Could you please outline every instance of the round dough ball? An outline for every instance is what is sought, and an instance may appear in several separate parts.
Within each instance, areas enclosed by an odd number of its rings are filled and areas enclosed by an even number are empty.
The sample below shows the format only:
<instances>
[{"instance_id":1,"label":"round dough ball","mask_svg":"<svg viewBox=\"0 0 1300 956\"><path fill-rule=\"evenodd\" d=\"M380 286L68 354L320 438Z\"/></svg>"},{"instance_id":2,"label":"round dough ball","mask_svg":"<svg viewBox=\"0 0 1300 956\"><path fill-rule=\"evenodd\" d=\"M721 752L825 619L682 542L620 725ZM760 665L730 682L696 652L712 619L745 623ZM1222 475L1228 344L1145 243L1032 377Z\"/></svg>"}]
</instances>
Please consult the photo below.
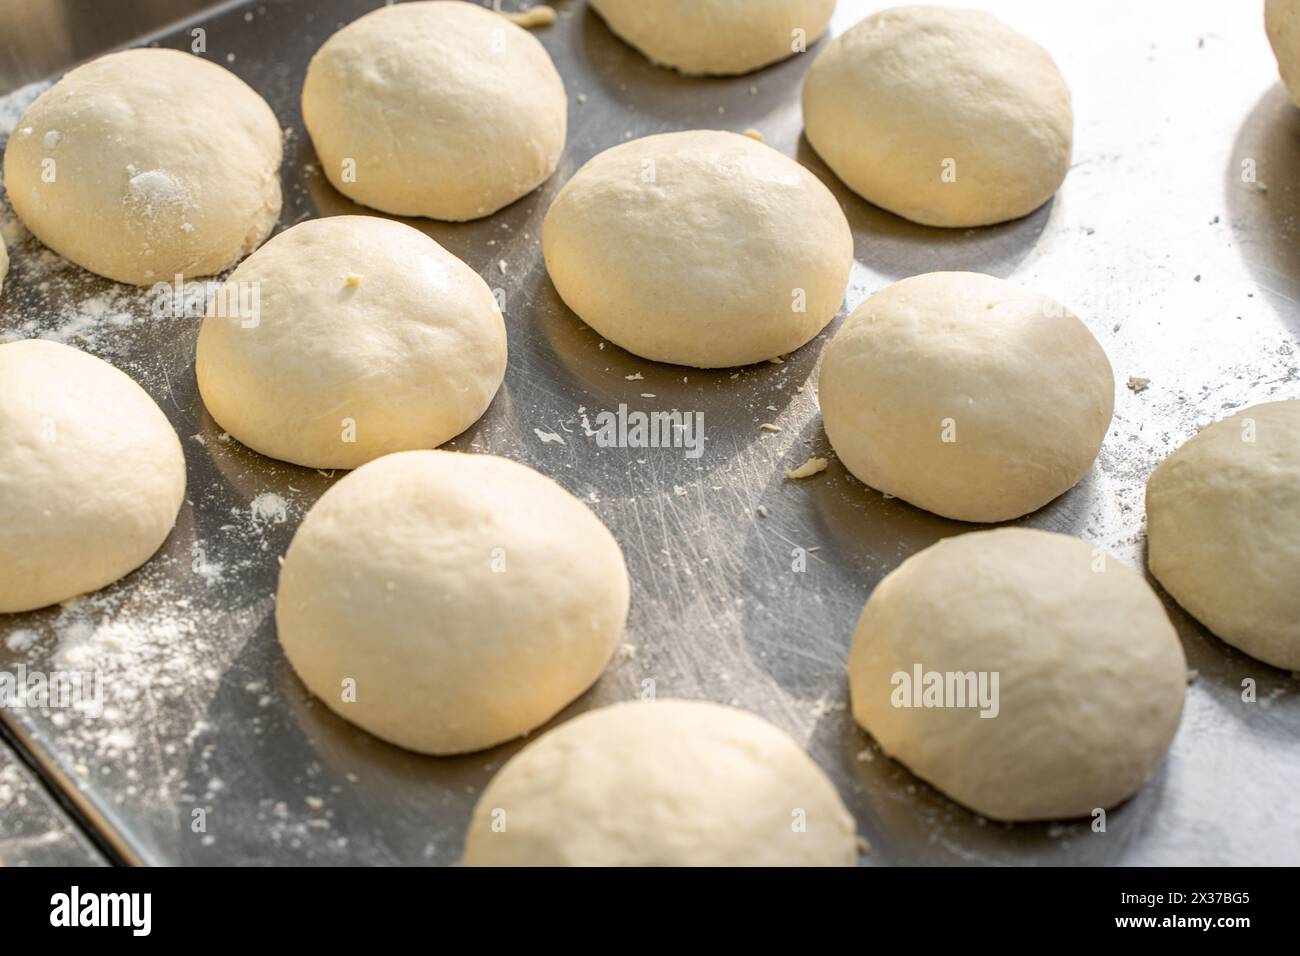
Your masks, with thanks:
<instances>
[{"instance_id":1,"label":"round dough ball","mask_svg":"<svg viewBox=\"0 0 1300 956\"><path fill-rule=\"evenodd\" d=\"M610 30L658 65L674 68L687 75L735 75L749 72L792 56L800 39L805 50L826 31L836 0L658 0L653 4L640 0L591 0L590 6L602 16Z\"/></svg>"},{"instance_id":2,"label":"round dough ball","mask_svg":"<svg viewBox=\"0 0 1300 956\"><path fill-rule=\"evenodd\" d=\"M315 468L351 468L390 452L438 446L461 433L483 414L503 380L507 357L505 325L493 293L479 275L420 231L390 220L367 216L342 216L303 222L276 236L236 269L208 307L198 338L196 373L204 404L217 423L242 443L268 456Z\"/></svg>"},{"instance_id":3,"label":"round dough ball","mask_svg":"<svg viewBox=\"0 0 1300 956\"><path fill-rule=\"evenodd\" d=\"M869 298L847 319L825 351L820 377L820 403L827 436L846 468L870 487L946 517L979 523L1009 520L1038 509L1075 485L1093 464L1112 418L1114 379L1104 350L1081 321L1054 300L993 277L974 273L931 273L900 281Z\"/></svg>"},{"instance_id":4,"label":"round dough ball","mask_svg":"<svg viewBox=\"0 0 1300 956\"><path fill-rule=\"evenodd\" d=\"M543 252L552 282L568 306L601 335L630 352L651 360L705 368L740 366L770 359L803 346L828 324L841 306L853 258L853 241L846 218L830 191L804 167L753 139L729 132L689 131L645 137L606 150L585 164L563 188L544 217Z\"/></svg>"},{"instance_id":5,"label":"round dough ball","mask_svg":"<svg viewBox=\"0 0 1300 956\"><path fill-rule=\"evenodd\" d=\"M1300 0L1266 0L1265 11L1266 32L1277 60L1281 77L1296 104L1300 107Z\"/></svg>"},{"instance_id":6,"label":"round dough ball","mask_svg":"<svg viewBox=\"0 0 1300 956\"><path fill-rule=\"evenodd\" d=\"M466 2L414 2L378 8L334 34L310 60L302 95L303 118L326 175L335 188L355 202L393 214L462 221L485 217L532 191L555 172L565 143L568 103L563 83L544 47L528 31L483 8Z\"/></svg>"},{"instance_id":7,"label":"round dough ball","mask_svg":"<svg viewBox=\"0 0 1300 956\"><path fill-rule=\"evenodd\" d=\"M839 37L818 57L806 76L803 91L805 134L816 152L849 187L874 204L921 224L945 227L982 226L1023 217L1048 201L1060 186L1071 164L1073 117L1069 89L1048 52L985 12L937 6L913 6L891 9L867 18Z\"/></svg>"},{"instance_id":8,"label":"round dough ball","mask_svg":"<svg viewBox=\"0 0 1300 956\"><path fill-rule=\"evenodd\" d=\"M282 207L279 174L283 137L275 114L257 93L226 69L194 55L164 49L135 49L106 55L70 72L32 103L10 137L4 156L4 179L10 201L20 219L45 245L86 269L116 281L140 285L171 281L179 273L191 278L222 272L258 246L274 227Z\"/></svg>"},{"instance_id":9,"label":"round dough ball","mask_svg":"<svg viewBox=\"0 0 1300 956\"><path fill-rule=\"evenodd\" d=\"M1182 647L1158 597L1140 575L1079 538L1036 530L1008 528L949 537L906 560L877 586L858 620L850 652L849 673L853 715L889 755L953 799L987 817L1008 822L1080 817L1120 803L1145 785L1166 752L1178 726L1184 701L1187 669Z\"/></svg>"},{"instance_id":10,"label":"round dough ball","mask_svg":"<svg viewBox=\"0 0 1300 956\"><path fill-rule=\"evenodd\" d=\"M291 665L309 689L341 716L392 743L425 754L456 754L487 748L534 730L588 688L600 675L622 635L629 604L629 581L619 544L587 506L539 472L500 457L415 450L387 456L357 469L324 494L303 520L283 561L276 605L277 634Z\"/></svg>"},{"instance_id":11,"label":"round dough ball","mask_svg":"<svg viewBox=\"0 0 1300 956\"><path fill-rule=\"evenodd\" d=\"M177 435L156 403L126 375L104 361L70 347L45 340L26 340L0 345L0 569L0 612L21 612L61 602L112 583L146 562L170 534L185 494L185 462Z\"/></svg>"},{"instance_id":12,"label":"round dough ball","mask_svg":"<svg viewBox=\"0 0 1300 956\"><path fill-rule=\"evenodd\" d=\"M665 700L624 703L584 713L542 736L509 760L486 788L476 808L466 838L464 863L473 866L851 866L858 857L854 823L831 781L791 737L756 715L731 707L701 701Z\"/></svg>"},{"instance_id":13,"label":"round dough ball","mask_svg":"<svg viewBox=\"0 0 1300 956\"><path fill-rule=\"evenodd\" d=\"M1216 635L1254 657L1279 668L1300 671L1300 505L1300 401L1292 400L1253 406L1208 427L1185 443L1155 470L1147 485L1148 555L1151 571L1166 591Z\"/></svg>"}]
</instances>

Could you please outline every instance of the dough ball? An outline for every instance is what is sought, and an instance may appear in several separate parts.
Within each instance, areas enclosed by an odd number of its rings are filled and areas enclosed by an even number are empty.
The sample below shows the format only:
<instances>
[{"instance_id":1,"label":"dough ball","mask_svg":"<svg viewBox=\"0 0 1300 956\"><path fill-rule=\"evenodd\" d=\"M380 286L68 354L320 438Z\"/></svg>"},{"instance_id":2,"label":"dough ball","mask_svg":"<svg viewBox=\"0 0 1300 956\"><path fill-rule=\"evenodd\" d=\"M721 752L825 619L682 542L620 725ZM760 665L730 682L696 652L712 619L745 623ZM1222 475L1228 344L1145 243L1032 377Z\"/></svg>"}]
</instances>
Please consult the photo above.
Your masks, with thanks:
<instances>
[{"instance_id":1,"label":"dough ball","mask_svg":"<svg viewBox=\"0 0 1300 956\"><path fill-rule=\"evenodd\" d=\"M889 755L953 799L987 817L1008 822L1080 817L1124 801L1148 781L1170 744L1179 723L1185 695L1186 665L1182 647L1158 597L1141 576L1081 539L1036 530L1008 528L949 537L908 559L879 584L864 608L854 634L848 663L853 715Z\"/></svg>"},{"instance_id":2,"label":"dough ball","mask_svg":"<svg viewBox=\"0 0 1300 956\"><path fill-rule=\"evenodd\" d=\"M871 202L917 223L944 227L982 226L1023 217L1048 201L1060 186L1071 163L1073 117L1069 89L1047 51L982 11L933 6L909 6L886 10L861 22L832 42L808 71L803 90L804 132L817 153L848 186Z\"/></svg>"},{"instance_id":3,"label":"dough ball","mask_svg":"<svg viewBox=\"0 0 1300 956\"><path fill-rule=\"evenodd\" d=\"M505 324L491 290L480 276L420 231L390 220L367 216L341 216L303 222L278 235L239 266L210 303L200 331L196 361L197 380L206 407L218 424L241 442L262 454L314 468L351 468L390 452L438 446L461 433L483 414L503 380L507 357Z\"/></svg>"},{"instance_id":4,"label":"dough ball","mask_svg":"<svg viewBox=\"0 0 1300 956\"><path fill-rule=\"evenodd\" d=\"M1300 0L1265 0L1265 22L1267 34L1278 62L1279 71L1283 81L1295 102L1300 106Z\"/></svg>"},{"instance_id":5,"label":"dough ball","mask_svg":"<svg viewBox=\"0 0 1300 956\"><path fill-rule=\"evenodd\" d=\"M841 305L853 258L852 235L841 208L827 188L801 165L753 139L724 131L688 131L651 136L607 149L585 164L559 193L543 221L543 253L554 286L569 307L606 339L646 359L705 368L738 366L766 360L802 347L829 323Z\"/></svg>"},{"instance_id":6,"label":"dough ball","mask_svg":"<svg viewBox=\"0 0 1300 956\"><path fill-rule=\"evenodd\" d=\"M257 247L275 226L282 206L279 176L283 137L275 115L259 95L229 71L197 56L164 49L133 49L104 56L73 70L35 100L18 122L4 153L4 178L9 198L19 218L45 245L84 268L119 282L141 285L172 281L177 273L192 278L222 272Z\"/></svg>"},{"instance_id":7,"label":"dough ball","mask_svg":"<svg viewBox=\"0 0 1300 956\"><path fill-rule=\"evenodd\" d=\"M591 0L590 6L602 16L610 30L658 65L674 68L687 75L732 75L746 73L792 56L801 40L805 50L825 32L835 6L835 0L658 0L652 4L641 0Z\"/></svg>"},{"instance_id":8,"label":"dough ball","mask_svg":"<svg viewBox=\"0 0 1300 956\"><path fill-rule=\"evenodd\" d=\"M303 88L302 115L326 176L335 188L352 200L392 214L461 221L487 216L530 192L554 173L565 144L567 99L562 81L542 43L506 18L466 2L414 2L378 8L334 34L311 59Z\"/></svg>"},{"instance_id":9,"label":"dough ball","mask_svg":"<svg viewBox=\"0 0 1300 956\"><path fill-rule=\"evenodd\" d=\"M1151 571L1168 592L1217 636L1254 657L1282 669L1300 670L1300 403L1292 400L1254 406L1209 426L1185 443L1155 470L1147 485L1148 554Z\"/></svg>"},{"instance_id":10,"label":"dough ball","mask_svg":"<svg viewBox=\"0 0 1300 956\"><path fill-rule=\"evenodd\" d=\"M325 493L304 519L284 559L275 608L279 639L292 666L304 683L336 713L389 742L425 754L455 754L487 748L527 733L546 721L595 682L621 639L629 605L628 577L620 546L585 504L539 472L500 457L414 450L387 456L357 469Z\"/></svg>"},{"instance_id":11,"label":"dough ball","mask_svg":"<svg viewBox=\"0 0 1300 956\"><path fill-rule=\"evenodd\" d=\"M932 273L903 280L870 297L845 322L824 353L819 396L826 433L847 470L873 488L945 517L974 522L1002 522L1034 511L1075 485L1093 464L1113 415L1114 380L1106 354L1084 324L1057 302L994 277L971 273Z\"/></svg>"},{"instance_id":12,"label":"dough ball","mask_svg":"<svg viewBox=\"0 0 1300 956\"><path fill-rule=\"evenodd\" d=\"M667 700L625 703L583 713L532 742L505 764L482 794L467 833L464 860L470 866L851 866L858 857L854 823L830 780L797 743L785 733L748 711L701 701Z\"/></svg>"},{"instance_id":13,"label":"dough ball","mask_svg":"<svg viewBox=\"0 0 1300 956\"><path fill-rule=\"evenodd\" d=\"M61 602L111 584L144 563L161 546L173 527L185 492L185 462L177 435L156 403L126 375L98 358L59 343L32 339L0 345L0 570L0 612L21 612Z\"/></svg>"}]
</instances>

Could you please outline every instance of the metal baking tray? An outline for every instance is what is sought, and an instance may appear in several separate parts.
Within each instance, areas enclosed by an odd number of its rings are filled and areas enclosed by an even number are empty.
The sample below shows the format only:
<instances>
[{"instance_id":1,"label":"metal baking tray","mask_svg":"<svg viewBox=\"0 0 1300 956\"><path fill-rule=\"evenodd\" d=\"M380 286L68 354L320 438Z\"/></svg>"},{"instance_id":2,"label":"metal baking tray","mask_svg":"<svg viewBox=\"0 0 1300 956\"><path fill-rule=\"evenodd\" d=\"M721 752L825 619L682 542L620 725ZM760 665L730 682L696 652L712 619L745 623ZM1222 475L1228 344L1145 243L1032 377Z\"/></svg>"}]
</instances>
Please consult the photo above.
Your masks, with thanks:
<instances>
[{"instance_id":1,"label":"metal baking tray","mask_svg":"<svg viewBox=\"0 0 1300 956\"><path fill-rule=\"evenodd\" d=\"M769 144L811 168L839 197L853 228L857 259L842 315L889 282L940 268L990 272L1047 293L1078 311L1107 349L1119 381L1115 420L1095 469L1070 493L1020 523L1076 534L1143 568L1143 484L1153 467L1197 428L1244 405L1300 395L1300 188L1300 115L1278 83L1258 3L990 0L980 3L1051 50L1073 88L1076 114L1075 164L1057 198L1024 220L988 229L947 231L915 226L871 206L842 187L801 138L800 78L824 42L784 63L738 79L688 79L654 66L615 38L582 2L566 0L553 27L536 31L563 75L570 97L569 141L558 173L538 191L486 220L459 225L410 220L503 290L510 342L507 380L485 418L450 447L509 456L540 469L589 502L625 548L634 589L625 646L596 686L555 719L635 695L652 679L658 694L736 703L789 730L833 777L869 845L863 864L1195 864L1300 862L1300 683L1218 642L1166 598L1196 675L1171 753L1147 789L1111 814L1104 834L1081 822L1009 826L979 820L883 757L847 714L846 654L854 622L873 585L905 558L943 537L972 529L865 489L834 460L816 412L817 357L838 323L782 363L708 372L644 362L603 341L563 306L547 278L537 241L542 217L555 192L592 154L632 137L685 128L760 129ZM96 666L106 675L104 715L6 711L5 729L115 853L130 863L455 863L476 795L520 743L450 760L414 756L365 735L314 701L289 670L275 640L272 607L279 559L307 508L338 476L271 462L223 436L203 410L192 371L197 321L151 317L148 295L95 278L41 250L4 211L14 262L0 302L0 335L67 340L124 368L157 399L182 436L189 470L188 499L169 542L147 566L105 591L67 606L0 619L0 669ZM367 212L339 196L321 176L298 109L306 60L335 29L376 5L374 0L230 4L153 42L188 49L194 26L205 30L206 56L231 68L268 99L287 131L282 228L312 217ZM616 407L703 412L707 450L696 460L678 450L598 448L583 424ZM833 33L888 4L840 0ZM782 476L811 455L831 455L829 471L801 482ZM29 85L0 100L5 131L38 89ZM792 571L794 547L811 551L805 573ZM1255 701L1242 700L1245 679L1256 682Z\"/></svg>"}]
</instances>

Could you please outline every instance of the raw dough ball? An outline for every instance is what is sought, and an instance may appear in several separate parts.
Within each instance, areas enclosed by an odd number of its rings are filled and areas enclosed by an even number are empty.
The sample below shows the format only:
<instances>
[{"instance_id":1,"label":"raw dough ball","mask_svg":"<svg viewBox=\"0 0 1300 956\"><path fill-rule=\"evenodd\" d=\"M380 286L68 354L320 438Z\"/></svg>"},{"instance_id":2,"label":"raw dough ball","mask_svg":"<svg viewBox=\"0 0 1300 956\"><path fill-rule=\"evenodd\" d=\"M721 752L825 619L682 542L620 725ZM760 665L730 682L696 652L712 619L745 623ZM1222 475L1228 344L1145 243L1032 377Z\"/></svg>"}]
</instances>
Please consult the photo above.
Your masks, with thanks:
<instances>
[{"instance_id":1,"label":"raw dough ball","mask_svg":"<svg viewBox=\"0 0 1300 956\"><path fill-rule=\"evenodd\" d=\"M830 780L793 739L763 719L740 709L699 701L665 700L624 703L585 713L546 733L509 760L483 792L467 833L464 861L467 865L576 866L851 866L858 859L854 823Z\"/></svg>"},{"instance_id":2,"label":"raw dough ball","mask_svg":"<svg viewBox=\"0 0 1300 956\"><path fill-rule=\"evenodd\" d=\"M675 68L687 75L731 75L747 73L791 56L796 50L796 41L802 38L806 50L825 32L835 6L835 0L658 0L653 4L640 0L591 0L590 6L602 16L611 31L659 65Z\"/></svg>"},{"instance_id":3,"label":"raw dough ball","mask_svg":"<svg viewBox=\"0 0 1300 956\"><path fill-rule=\"evenodd\" d=\"M1282 79L1295 102L1300 106L1300 0L1266 0L1265 11L1266 31L1276 57Z\"/></svg>"},{"instance_id":4,"label":"raw dough ball","mask_svg":"<svg viewBox=\"0 0 1300 956\"><path fill-rule=\"evenodd\" d=\"M1148 546L1150 570L1168 592L1185 608L1220 638L1261 660L1283 669L1300 669L1300 403L1294 400L1253 406L1208 427L1189 440L1157 468L1147 484Z\"/></svg>"},{"instance_id":5,"label":"raw dough ball","mask_svg":"<svg viewBox=\"0 0 1300 956\"><path fill-rule=\"evenodd\" d=\"M279 640L301 680L336 713L389 742L426 754L455 754L487 748L534 730L589 687L599 676L622 635L629 603L629 583L621 549L607 529L583 503L541 473L499 457L415 450L387 456L357 469L323 495L301 524L283 561L276 607Z\"/></svg>"},{"instance_id":6,"label":"raw dough ball","mask_svg":"<svg viewBox=\"0 0 1300 956\"><path fill-rule=\"evenodd\" d=\"M1114 375L1102 348L1079 318L1051 299L990 276L972 273L932 273L900 281L868 299L847 319L826 350L820 376L820 403L827 436L847 469L871 487L946 517L979 522L1005 521L1038 509L1076 484L1093 463L1112 418Z\"/></svg>"},{"instance_id":7,"label":"raw dough ball","mask_svg":"<svg viewBox=\"0 0 1300 956\"><path fill-rule=\"evenodd\" d=\"M419 2L380 7L334 34L310 60L301 99L304 119L324 171L334 187L354 201L393 214L460 221L485 217L530 192L554 173L565 144L567 99L561 79L544 47L533 36L506 18L465 2Z\"/></svg>"},{"instance_id":8,"label":"raw dough ball","mask_svg":"<svg viewBox=\"0 0 1300 956\"><path fill-rule=\"evenodd\" d=\"M886 753L955 800L988 817L1006 822L1079 817L1120 803L1145 785L1170 745L1182 713L1187 673L1183 649L1158 597L1141 576L1089 544L1070 536L1010 527L945 539L908 559L880 583L865 606L854 635L848 664L853 714Z\"/></svg>"},{"instance_id":9,"label":"raw dough ball","mask_svg":"<svg viewBox=\"0 0 1300 956\"><path fill-rule=\"evenodd\" d=\"M174 525L185 491L185 462L177 435L156 403L126 375L104 361L70 347L44 340L26 340L0 345L0 569L0 612L20 612L58 603L111 584L144 563L162 544Z\"/></svg>"},{"instance_id":10,"label":"raw dough ball","mask_svg":"<svg viewBox=\"0 0 1300 956\"><path fill-rule=\"evenodd\" d=\"M9 199L22 222L49 248L88 270L117 281L140 285L172 280L177 273L192 278L222 272L258 246L275 225L281 208L279 173L283 139L278 121L264 100L231 72L197 56L164 49L134 49L104 56L74 70L34 101L17 124L4 154L4 177Z\"/></svg>"},{"instance_id":11,"label":"raw dough ball","mask_svg":"<svg viewBox=\"0 0 1300 956\"><path fill-rule=\"evenodd\" d=\"M475 272L424 234L399 222L368 216L342 216L304 222L278 235L239 266L210 304L197 341L196 374L205 406L220 426L244 444L263 454L314 468L352 468L389 452L438 446L465 430L483 414L503 380L507 357L505 324L491 289ZM256 291L257 310L231 307L237 300L251 306Z\"/></svg>"},{"instance_id":12,"label":"raw dough ball","mask_svg":"<svg viewBox=\"0 0 1300 956\"><path fill-rule=\"evenodd\" d=\"M827 325L841 305L853 258L852 235L841 208L826 187L805 168L765 145L738 134L714 131L688 131L651 136L607 149L585 164L559 193L543 221L543 249L548 271L562 299L588 324L612 342L646 359L706 368L739 366L769 359L803 346Z\"/></svg>"},{"instance_id":13,"label":"raw dough ball","mask_svg":"<svg viewBox=\"0 0 1300 956\"><path fill-rule=\"evenodd\" d=\"M1073 117L1069 89L1047 52L985 12L947 7L913 6L887 10L861 22L835 40L809 69L803 89L804 132L817 153L847 185L871 202L908 219L930 226L970 228L1023 217L1049 200L1061 184L1071 163Z\"/></svg>"}]
</instances>

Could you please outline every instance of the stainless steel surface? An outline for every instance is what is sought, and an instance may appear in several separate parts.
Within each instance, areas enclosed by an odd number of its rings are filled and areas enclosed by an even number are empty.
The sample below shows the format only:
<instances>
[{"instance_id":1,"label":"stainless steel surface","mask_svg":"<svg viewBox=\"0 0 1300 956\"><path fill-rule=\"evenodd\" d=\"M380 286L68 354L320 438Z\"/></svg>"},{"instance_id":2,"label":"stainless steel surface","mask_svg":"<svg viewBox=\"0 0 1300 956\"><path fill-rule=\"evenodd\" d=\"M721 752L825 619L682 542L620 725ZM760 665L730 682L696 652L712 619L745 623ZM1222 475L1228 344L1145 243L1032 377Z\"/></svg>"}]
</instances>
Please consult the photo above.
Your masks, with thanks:
<instances>
[{"instance_id":1,"label":"stainless steel surface","mask_svg":"<svg viewBox=\"0 0 1300 956\"><path fill-rule=\"evenodd\" d=\"M0 739L0 866L11 867L38 866L103 866L106 860L51 796L40 779L23 764L4 742Z\"/></svg>"},{"instance_id":2,"label":"stainless steel surface","mask_svg":"<svg viewBox=\"0 0 1300 956\"><path fill-rule=\"evenodd\" d=\"M0 90L7 90L41 79L117 45L141 45L141 37L161 31L216 5L210 0L0 0Z\"/></svg>"},{"instance_id":3,"label":"stainless steel surface","mask_svg":"<svg viewBox=\"0 0 1300 956\"><path fill-rule=\"evenodd\" d=\"M1143 566L1143 484L1154 465L1203 424L1245 404L1300 396L1300 188L1300 116L1278 84L1258 3L989 0L982 3L1052 51L1076 94L1076 163L1058 197L1023 221L976 231L940 231L905 223L844 190L800 138L799 81L816 52L735 80L687 79L657 68L612 37L594 13L570 0L553 28L536 31L562 72L570 95L570 140L560 170L543 188L496 216L465 226L412 221L503 290L511 348L506 383L485 418L452 447L508 455L540 469L588 500L624 545L634 586L627 644L596 687L561 715L637 695L651 679L658 695L706 698L752 708L793 733L833 777L871 847L863 863L1300 863L1300 687L1292 676L1249 659L1210 636L1167 600L1197 676L1171 753L1150 785L1095 833L1084 823L1006 827L978 820L882 757L846 712L845 658L854 620L875 583L910 554L965 527L864 489L835 461L824 475L792 483L781 472L829 449L816 409L815 367L830 330L782 363L714 373L652 364L607 345L565 309L548 281L537 244L541 219L554 193L590 155L633 136L691 127L759 128L772 146L810 166L840 198L854 230L857 257L845 311L897 278L942 268L987 271L1048 293L1082 315L1107 349L1119 380L1116 419L1095 469L1076 489L1021 523L1077 534ZM335 477L270 461L224 439L202 409L192 372L195 321L150 319L150 298L59 265L10 222L14 264L0 303L0 333L67 339L126 368L160 402L184 439L191 486L175 532L150 565L100 595L67 607L0 619L0 668L92 662L109 676L103 718L7 712L3 719L131 860L176 863L453 863L476 794L519 743L456 759L418 758L372 739L316 704L290 673L276 644L271 610L278 562L304 512ZM286 1L244 6L206 21L210 55L264 94L291 133L286 146L284 226L314 216L361 212L324 183L302 129L297 100L307 58L334 29L375 5L372 0ZM695 461L674 450L599 449L582 424L617 406L704 412L707 451ZM840 1L835 33L887 3ZM792 571L794 547L811 548L805 573ZM20 629L33 632L20 653L3 640ZM1256 702L1241 699L1246 678L1257 682ZM1142 392L1124 387L1130 376L1151 380Z\"/></svg>"}]
</instances>

